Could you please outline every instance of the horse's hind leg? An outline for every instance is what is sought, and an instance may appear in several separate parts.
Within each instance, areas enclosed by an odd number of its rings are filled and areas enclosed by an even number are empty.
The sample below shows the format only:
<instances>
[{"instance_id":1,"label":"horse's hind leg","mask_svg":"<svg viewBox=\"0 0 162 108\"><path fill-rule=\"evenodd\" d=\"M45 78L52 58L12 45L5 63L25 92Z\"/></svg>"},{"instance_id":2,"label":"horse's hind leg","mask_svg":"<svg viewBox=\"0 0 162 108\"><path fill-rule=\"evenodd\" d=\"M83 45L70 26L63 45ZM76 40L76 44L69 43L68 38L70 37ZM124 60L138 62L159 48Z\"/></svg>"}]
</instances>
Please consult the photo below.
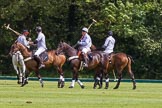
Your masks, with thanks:
<instances>
[{"instance_id":1,"label":"horse's hind leg","mask_svg":"<svg viewBox=\"0 0 162 108\"><path fill-rule=\"evenodd\" d=\"M61 67L59 67L57 68L59 75L60 73L60 78L58 82L58 88L63 88L65 84L64 79L64 75Z\"/></svg>"},{"instance_id":2,"label":"horse's hind leg","mask_svg":"<svg viewBox=\"0 0 162 108\"><path fill-rule=\"evenodd\" d=\"M131 71L129 71L130 78L132 79L133 85L133 89L136 89L136 83L133 72Z\"/></svg>"},{"instance_id":3,"label":"horse's hind leg","mask_svg":"<svg viewBox=\"0 0 162 108\"><path fill-rule=\"evenodd\" d=\"M116 86L115 85L114 89L118 89L121 81L122 75L122 73L120 72L118 72L118 80Z\"/></svg>"},{"instance_id":4,"label":"horse's hind leg","mask_svg":"<svg viewBox=\"0 0 162 108\"><path fill-rule=\"evenodd\" d=\"M129 63L127 67L127 70L129 74L131 79L132 79L133 85L133 89L136 89L136 84L135 80L134 75L131 69L131 61L129 57L128 60L129 58Z\"/></svg>"}]
</instances>

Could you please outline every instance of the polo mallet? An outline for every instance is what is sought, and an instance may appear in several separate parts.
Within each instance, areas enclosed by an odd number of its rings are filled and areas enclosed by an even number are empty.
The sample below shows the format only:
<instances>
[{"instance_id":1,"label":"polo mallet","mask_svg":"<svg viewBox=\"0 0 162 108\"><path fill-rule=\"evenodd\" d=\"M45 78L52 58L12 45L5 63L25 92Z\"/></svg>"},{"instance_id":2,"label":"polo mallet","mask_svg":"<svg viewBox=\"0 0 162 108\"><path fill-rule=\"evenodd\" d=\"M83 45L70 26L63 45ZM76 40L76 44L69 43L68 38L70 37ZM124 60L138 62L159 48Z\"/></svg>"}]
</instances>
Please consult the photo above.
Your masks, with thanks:
<instances>
[{"instance_id":1,"label":"polo mallet","mask_svg":"<svg viewBox=\"0 0 162 108\"><path fill-rule=\"evenodd\" d=\"M11 28L10 29L10 24L6 25L5 23L4 27L8 30L8 29L15 33L17 35L22 35L20 33L16 31Z\"/></svg>"},{"instance_id":2,"label":"polo mallet","mask_svg":"<svg viewBox=\"0 0 162 108\"><path fill-rule=\"evenodd\" d=\"M118 79L117 79L114 71L113 69L114 81L118 81Z\"/></svg>"},{"instance_id":3,"label":"polo mallet","mask_svg":"<svg viewBox=\"0 0 162 108\"><path fill-rule=\"evenodd\" d=\"M88 26L88 31L91 27L91 26L97 22L96 20L92 19L92 23ZM76 47L78 45L76 44L72 47Z\"/></svg>"},{"instance_id":4,"label":"polo mallet","mask_svg":"<svg viewBox=\"0 0 162 108\"><path fill-rule=\"evenodd\" d=\"M92 23L88 26L88 31L90 29L93 24L97 22L96 20L92 19Z\"/></svg>"}]
</instances>

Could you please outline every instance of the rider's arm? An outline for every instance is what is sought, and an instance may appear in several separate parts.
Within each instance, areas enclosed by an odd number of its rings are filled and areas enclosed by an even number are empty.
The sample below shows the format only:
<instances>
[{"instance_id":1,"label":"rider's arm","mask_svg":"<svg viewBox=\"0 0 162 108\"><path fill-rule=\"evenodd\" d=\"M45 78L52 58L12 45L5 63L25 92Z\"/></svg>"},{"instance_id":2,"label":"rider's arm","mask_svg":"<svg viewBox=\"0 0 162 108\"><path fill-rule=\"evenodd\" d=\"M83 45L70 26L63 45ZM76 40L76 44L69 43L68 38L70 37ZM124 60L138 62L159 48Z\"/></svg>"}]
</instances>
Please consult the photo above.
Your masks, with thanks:
<instances>
[{"instance_id":1,"label":"rider's arm","mask_svg":"<svg viewBox=\"0 0 162 108\"><path fill-rule=\"evenodd\" d=\"M91 40L87 37L86 36L83 40L78 42L79 45L86 46L90 41Z\"/></svg>"},{"instance_id":2,"label":"rider's arm","mask_svg":"<svg viewBox=\"0 0 162 108\"><path fill-rule=\"evenodd\" d=\"M36 40L32 43L37 44L39 42Z\"/></svg>"},{"instance_id":3,"label":"rider's arm","mask_svg":"<svg viewBox=\"0 0 162 108\"><path fill-rule=\"evenodd\" d=\"M106 38L106 40L103 46L101 47L105 49L107 48L105 47L107 47L109 42L109 38Z\"/></svg>"}]
</instances>

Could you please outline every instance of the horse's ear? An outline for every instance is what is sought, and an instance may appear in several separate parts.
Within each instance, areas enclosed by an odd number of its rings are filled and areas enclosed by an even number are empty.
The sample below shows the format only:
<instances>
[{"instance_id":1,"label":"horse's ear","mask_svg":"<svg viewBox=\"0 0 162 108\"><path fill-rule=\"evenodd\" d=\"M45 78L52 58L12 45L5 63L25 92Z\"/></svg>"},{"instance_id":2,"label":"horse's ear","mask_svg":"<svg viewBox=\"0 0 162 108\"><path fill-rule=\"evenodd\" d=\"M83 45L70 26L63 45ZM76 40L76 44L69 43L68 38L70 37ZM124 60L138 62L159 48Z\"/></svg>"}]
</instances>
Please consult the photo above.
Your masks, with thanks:
<instances>
[{"instance_id":1,"label":"horse's ear","mask_svg":"<svg viewBox=\"0 0 162 108\"><path fill-rule=\"evenodd\" d=\"M63 40L59 41L62 43L65 41Z\"/></svg>"}]
</instances>

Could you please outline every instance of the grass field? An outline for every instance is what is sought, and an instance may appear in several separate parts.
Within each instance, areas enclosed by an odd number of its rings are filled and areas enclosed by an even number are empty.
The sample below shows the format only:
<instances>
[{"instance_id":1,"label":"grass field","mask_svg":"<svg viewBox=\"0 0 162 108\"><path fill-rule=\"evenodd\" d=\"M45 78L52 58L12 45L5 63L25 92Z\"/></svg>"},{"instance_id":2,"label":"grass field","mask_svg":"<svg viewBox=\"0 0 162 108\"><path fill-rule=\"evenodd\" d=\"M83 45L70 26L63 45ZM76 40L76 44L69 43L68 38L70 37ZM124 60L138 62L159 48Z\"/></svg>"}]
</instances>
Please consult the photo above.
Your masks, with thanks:
<instances>
[{"instance_id":1,"label":"grass field","mask_svg":"<svg viewBox=\"0 0 162 108\"><path fill-rule=\"evenodd\" d=\"M75 88L71 89L68 88L70 82L66 83L64 88L57 88L57 82L48 81L44 82L45 84L44 88L41 88L39 82L37 81L29 81L29 84L24 87L20 87L16 84L16 80L0 80L0 108L162 108L162 84L158 83L137 83L137 88L136 90L132 90L132 83L121 82L120 88L116 90L113 89L116 83L112 82L110 82L110 86L108 90L104 89L94 89L92 88L93 84L92 82L84 82L85 88L86 89L81 89L77 83L75 84Z\"/></svg>"}]
</instances>

